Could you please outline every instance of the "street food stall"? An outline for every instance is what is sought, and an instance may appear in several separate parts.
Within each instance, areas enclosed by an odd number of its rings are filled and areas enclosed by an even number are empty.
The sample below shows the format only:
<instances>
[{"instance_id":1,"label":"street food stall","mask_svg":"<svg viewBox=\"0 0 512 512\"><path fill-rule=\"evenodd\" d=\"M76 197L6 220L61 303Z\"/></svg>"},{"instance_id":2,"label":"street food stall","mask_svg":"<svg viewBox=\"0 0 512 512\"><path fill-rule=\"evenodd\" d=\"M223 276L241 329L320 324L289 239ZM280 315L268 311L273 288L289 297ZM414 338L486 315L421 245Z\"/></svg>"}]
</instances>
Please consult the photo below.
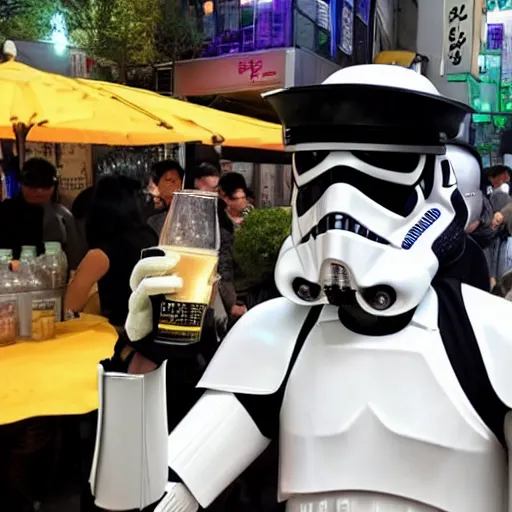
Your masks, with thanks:
<instances>
[{"instance_id":1,"label":"street food stall","mask_svg":"<svg viewBox=\"0 0 512 512\"><path fill-rule=\"evenodd\" d=\"M69 78L40 71L11 59L0 65L0 139L14 141L21 166L27 154L27 143L112 145L125 147L185 143L200 143L218 147L259 148L276 151L282 150L282 130L280 125L218 111L145 91L114 84ZM0 248L0 270L4 287L0 292L0 432L10 431L24 425L42 418L65 417L76 422L73 418L93 411L98 407L97 362L112 355L119 334L103 317L81 314L79 318L63 319L62 300L69 275L59 247L50 242L43 256L34 255L33 248L27 246L19 262L14 261L9 248ZM3 461L10 465L7 455Z\"/></svg>"}]
</instances>

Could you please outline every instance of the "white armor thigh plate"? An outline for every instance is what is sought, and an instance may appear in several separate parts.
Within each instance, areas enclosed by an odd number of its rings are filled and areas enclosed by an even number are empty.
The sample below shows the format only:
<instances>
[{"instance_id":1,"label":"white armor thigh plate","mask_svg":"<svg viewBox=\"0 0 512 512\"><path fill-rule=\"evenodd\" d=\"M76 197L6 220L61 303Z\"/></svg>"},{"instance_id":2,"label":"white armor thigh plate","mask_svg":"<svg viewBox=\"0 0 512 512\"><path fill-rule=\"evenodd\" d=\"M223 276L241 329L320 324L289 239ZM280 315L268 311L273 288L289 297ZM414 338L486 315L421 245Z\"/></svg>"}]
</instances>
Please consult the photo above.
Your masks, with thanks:
<instances>
[{"instance_id":1,"label":"white armor thigh plate","mask_svg":"<svg viewBox=\"0 0 512 512\"><path fill-rule=\"evenodd\" d=\"M287 503L286 512L439 512L438 510L426 505L418 503L413 503L409 500L393 496L372 493L350 492L344 493L334 493L309 495L290 498Z\"/></svg>"},{"instance_id":2,"label":"white armor thigh plate","mask_svg":"<svg viewBox=\"0 0 512 512\"><path fill-rule=\"evenodd\" d=\"M447 357L437 326L437 298L432 289L420 306L408 327L395 335L376 337L358 335L344 328L340 322L335 308L326 307L309 336L290 376L281 413L280 498L284 499L305 494L351 491L380 493L405 498L447 512L505 512L507 472L504 450L473 409L460 386ZM382 509L370 506L356 511L371 512Z\"/></svg>"}]
</instances>

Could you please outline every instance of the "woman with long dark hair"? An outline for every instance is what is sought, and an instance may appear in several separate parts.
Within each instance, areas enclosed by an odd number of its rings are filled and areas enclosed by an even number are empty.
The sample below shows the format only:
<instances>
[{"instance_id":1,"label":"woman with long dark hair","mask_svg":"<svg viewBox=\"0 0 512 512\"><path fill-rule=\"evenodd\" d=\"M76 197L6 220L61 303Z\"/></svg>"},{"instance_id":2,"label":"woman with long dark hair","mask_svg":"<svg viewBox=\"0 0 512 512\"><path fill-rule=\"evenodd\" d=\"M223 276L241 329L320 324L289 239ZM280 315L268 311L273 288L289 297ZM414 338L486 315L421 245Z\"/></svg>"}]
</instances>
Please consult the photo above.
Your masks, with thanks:
<instances>
[{"instance_id":1,"label":"woman with long dark hair","mask_svg":"<svg viewBox=\"0 0 512 512\"><path fill-rule=\"evenodd\" d=\"M89 249L68 288L65 301L65 311L70 312L81 311L87 302L92 287L97 283L102 314L108 318L111 324L121 329L125 322L128 311L128 302L131 291L129 285L130 275L141 254L142 249L158 245L158 238L155 232L146 224L143 213L143 194L141 186L136 180L122 176L108 176L101 179L96 186L85 225L86 236Z\"/></svg>"}]
</instances>

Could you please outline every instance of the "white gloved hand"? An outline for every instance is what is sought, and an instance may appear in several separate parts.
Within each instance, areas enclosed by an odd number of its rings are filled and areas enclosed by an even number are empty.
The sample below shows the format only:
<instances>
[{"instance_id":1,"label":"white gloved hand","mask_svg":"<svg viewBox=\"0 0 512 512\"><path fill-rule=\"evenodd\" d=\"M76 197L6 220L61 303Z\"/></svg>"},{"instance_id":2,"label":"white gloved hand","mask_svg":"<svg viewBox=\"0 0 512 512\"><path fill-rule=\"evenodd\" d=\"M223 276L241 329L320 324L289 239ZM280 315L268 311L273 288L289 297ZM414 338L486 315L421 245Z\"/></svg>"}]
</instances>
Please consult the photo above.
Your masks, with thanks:
<instances>
[{"instance_id":1,"label":"white gloved hand","mask_svg":"<svg viewBox=\"0 0 512 512\"><path fill-rule=\"evenodd\" d=\"M178 263L180 256L176 253L169 252L164 256L151 257L140 260L134 268L130 280L130 285L132 292L129 301L129 311L125 325L126 333L131 342L135 342L145 338L153 330L153 312L150 297L154 295L165 294L170 294L183 287L182 279L174 275L166 275Z\"/></svg>"},{"instance_id":2,"label":"white gloved hand","mask_svg":"<svg viewBox=\"0 0 512 512\"><path fill-rule=\"evenodd\" d=\"M153 512L197 512L199 508L199 505L192 495L188 490L184 484L169 482L166 487L166 493Z\"/></svg>"}]
</instances>

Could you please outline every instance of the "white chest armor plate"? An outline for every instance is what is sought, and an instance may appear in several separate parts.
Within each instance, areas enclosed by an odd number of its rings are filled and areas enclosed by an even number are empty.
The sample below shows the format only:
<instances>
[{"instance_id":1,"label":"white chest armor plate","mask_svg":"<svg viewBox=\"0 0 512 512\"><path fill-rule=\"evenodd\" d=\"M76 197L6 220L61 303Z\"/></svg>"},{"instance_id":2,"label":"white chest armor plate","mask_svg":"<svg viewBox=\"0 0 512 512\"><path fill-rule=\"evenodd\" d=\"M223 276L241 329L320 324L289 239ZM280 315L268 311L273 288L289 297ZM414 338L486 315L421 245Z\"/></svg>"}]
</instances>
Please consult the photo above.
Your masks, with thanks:
<instances>
[{"instance_id":1,"label":"white chest armor plate","mask_svg":"<svg viewBox=\"0 0 512 512\"><path fill-rule=\"evenodd\" d=\"M447 512L506 512L507 465L503 448L477 415L460 386L448 359L437 326L437 297L431 290L406 329L392 336L370 337L355 334L341 325L335 308L326 307L307 339L290 375L281 412L280 494L282 499L305 494L353 491L367 491L402 497Z\"/></svg>"}]
</instances>

